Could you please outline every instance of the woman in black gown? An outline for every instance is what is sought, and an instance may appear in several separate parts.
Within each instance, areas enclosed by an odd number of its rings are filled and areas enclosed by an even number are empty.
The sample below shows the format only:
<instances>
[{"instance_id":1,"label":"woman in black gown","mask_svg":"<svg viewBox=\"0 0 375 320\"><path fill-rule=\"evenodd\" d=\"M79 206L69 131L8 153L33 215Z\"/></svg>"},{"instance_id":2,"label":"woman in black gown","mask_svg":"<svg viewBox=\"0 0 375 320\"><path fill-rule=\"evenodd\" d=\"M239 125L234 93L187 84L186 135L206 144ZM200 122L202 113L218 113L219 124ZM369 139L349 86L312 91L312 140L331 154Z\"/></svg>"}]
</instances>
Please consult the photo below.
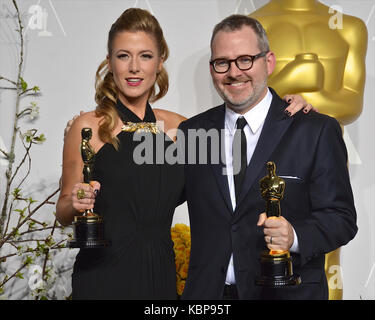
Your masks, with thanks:
<instances>
[{"instance_id":1,"label":"woman in black gown","mask_svg":"<svg viewBox=\"0 0 375 320\"><path fill-rule=\"evenodd\" d=\"M66 136L64 145L62 187L57 206L57 217L62 224L69 225L78 212L90 208L95 204L94 212L98 212L104 219L105 235L111 242L111 246L100 249L81 249L76 258L72 277L73 299L176 299L176 276L173 247L170 231L174 210L181 202L184 183L183 166L178 164L170 165L159 160L168 146L173 143L174 136L172 132L184 118L177 114L162 110L152 109L148 102L158 100L168 91L168 77L162 63L168 58L168 49L161 29L156 19L147 11L133 8L125 11L112 26L109 34L107 59L102 63L97 73L96 100L98 106L95 111L86 113L76 119ZM164 121L164 130L169 136L161 130L157 133L147 133L152 160L149 154L144 156L148 163L140 164L134 149L143 142L133 138L137 133L122 130L123 124L129 122L133 123L146 122L153 124L157 121ZM88 185L82 183L82 161L80 157L79 146L81 139L80 132L83 127L90 127L93 133L90 142L96 154L93 175L93 182ZM85 192L85 199L78 199L76 192L82 188ZM159 89L157 93L155 83Z\"/></svg>"},{"instance_id":2,"label":"woman in black gown","mask_svg":"<svg viewBox=\"0 0 375 320\"><path fill-rule=\"evenodd\" d=\"M155 18L145 10L133 8L125 11L112 26L109 33L107 59L98 67L96 83L97 110L83 114L69 123L66 132L63 155L63 171L60 196L58 200L56 214L60 224L71 225L74 216L87 209L93 209L104 218L105 236L113 245L102 249L81 249L76 258L72 277L73 299L176 299L176 274L173 247L170 231L174 210L183 200L184 174L183 165L163 163L165 150L174 142L177 126L186 118L173 112L153 108L148 104L162 98L168 90L168 76L162 64L168 58L168 48L159 24ZM91 185L81 183L83 165L80 152L81 129L87 127L93 129L90 143L96 154ZM142 153L135 150L143 141L136 141L135 133L123 128L124 123L146 122L153 125L157 121L163 122L163 131L148 134L149 142L144 157L147 163L139 164ZM288 96L294 102L287 108L292 114L302 108L311 109L301 97ZM78 190L85 192L84 199L78 199Z\"/></svg>"}]
</instances>

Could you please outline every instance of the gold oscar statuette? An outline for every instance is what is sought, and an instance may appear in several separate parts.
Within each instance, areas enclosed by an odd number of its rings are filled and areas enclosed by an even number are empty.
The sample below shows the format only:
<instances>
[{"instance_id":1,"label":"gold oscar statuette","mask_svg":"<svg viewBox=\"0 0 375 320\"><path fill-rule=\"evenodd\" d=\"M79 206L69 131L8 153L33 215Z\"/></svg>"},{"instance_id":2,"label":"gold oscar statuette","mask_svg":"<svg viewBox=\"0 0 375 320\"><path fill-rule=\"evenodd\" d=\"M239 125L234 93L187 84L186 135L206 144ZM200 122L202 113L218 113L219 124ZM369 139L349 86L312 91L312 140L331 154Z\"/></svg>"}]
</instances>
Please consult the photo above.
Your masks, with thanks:
<instances>
[{"instance_id":1,"label":"gold oscar statuette","mask_svg":"<svg viewBox=\"0 0 375 320\"><path fill-rule=\"evenodd\" d=\"M104 226L103 219L98 213L94 213L92 209L88 209L81 215L74 216L73 228L74 234L74 238L67 243L70 248L96 248L105 247L110 245L110 241L104 239ZM83 182L89 184L92 179L92 173L95 160L95 153L89 142L92 136L92 132L91 128L83 128L81 132L82 140L80 149L83 162Z\"/></svg>"},{"instance_id":2,"label":"gold oscar statuette","mask_svg":"<svg viewBox=\"0 0 375 320\"><path fill-rule=\"evenodd\" d=\"M298 275L293 274L292 259L288 250L271 250L267 249L262 252L260 260L261 264L261 276L256 279L256 284L260 286L277 288L285 286L298 285L302 282ZM285 188L285 181L276 175L276 167L274 162L267 162L267 167L268 175L262 178L260 181L261 196L266 200L266 214L269 219L278 219L281 215L281 211L280 202L283 197Z\"/></svg>"},{"instance_id":3,"label":"gold oscar statuette","mask_svg":"<svg viewBox=\"0 0 375 320\"><path fill-rule=\"evenodd\" d=\"M271 0L249 15L258 20L266 30L270 44L270 49L275 53L277 61L275 68L267 83L280 95L296 93L301 95L307 101L318 108L319 112L335 117L340 123L342 127L352 123L359 117L362 112L366 73L366 56L368 41L368 34L366 23L357 17L342 13L333 6L328 6L317 0ZM325 270L329 288L329 300L338 300L343 298L342 278L336 273L332 273L332 267L340 266L340 248L326 254L325 265Z\"/></svg>"}]
</instances>

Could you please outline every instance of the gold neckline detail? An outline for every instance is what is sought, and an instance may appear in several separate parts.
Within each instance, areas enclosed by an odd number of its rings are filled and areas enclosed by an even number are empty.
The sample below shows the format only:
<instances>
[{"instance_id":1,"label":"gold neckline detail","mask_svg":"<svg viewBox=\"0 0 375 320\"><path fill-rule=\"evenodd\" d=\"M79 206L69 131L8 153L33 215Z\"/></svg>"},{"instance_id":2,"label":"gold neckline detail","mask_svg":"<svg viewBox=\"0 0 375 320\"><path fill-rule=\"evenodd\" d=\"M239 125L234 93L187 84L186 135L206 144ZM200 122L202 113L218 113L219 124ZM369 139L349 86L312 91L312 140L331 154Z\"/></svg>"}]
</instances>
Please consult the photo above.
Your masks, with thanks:
<instances>
[{"instance_id":1,"label":"gold neckline detail","mask_svg":"<svg viewBox=\"0 0 375 320\"><path fill-rule=\"evenodd\" d=\"M133 132L137 133L146 132L150 132L154 134L156 134L160 132L158 127L157 127L156 123L152 122L136 122L138 123L130 122L125 122L121 130L127 132Z\"/></svg>"}]
</instances>

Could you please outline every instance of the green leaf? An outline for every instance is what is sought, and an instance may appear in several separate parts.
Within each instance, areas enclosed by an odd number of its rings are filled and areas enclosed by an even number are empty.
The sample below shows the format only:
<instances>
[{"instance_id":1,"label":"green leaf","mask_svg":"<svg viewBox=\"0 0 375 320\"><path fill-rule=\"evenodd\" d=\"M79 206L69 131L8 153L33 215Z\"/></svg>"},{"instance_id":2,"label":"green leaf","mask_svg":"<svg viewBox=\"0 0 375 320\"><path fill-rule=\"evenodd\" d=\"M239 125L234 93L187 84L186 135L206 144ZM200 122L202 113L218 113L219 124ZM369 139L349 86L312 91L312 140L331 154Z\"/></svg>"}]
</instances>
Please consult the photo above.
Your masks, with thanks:
<instances>
[{"instance_id":1,"label":"green leaf","mask_svg":"<svg viewBox=\"0 0 375 320\"><path fill-rule=\"evenodd\" d=\"M24 273L18 272L16 275L17 278L24 279L23 274Z\"/></svg>"},{"instance_id":2,"label":"green leaf","mask_svg":"<svg viewBox=\"0 0 375 320\"><path fill-rule=\"evenodd\" d=\"M19 188L15 188L12 193L13 197L16 198L20 196L22 194L20 193L21 189Z\"/></svg>"},{"instance_id":3,"label":"green leaf","mask_svg":"<svg viewBox=\"0 0 375 320\"><path fill-rule=\"evenodd\" d=\"M32 204L36 202L37 202L39 201L35 200L31 197L29 197L28 200L30 204Z\"/></svg>"},{"instance_id":4,"label":"green leaf","mask_svg":"<svg viewBox=\"0 0 375 320\"><path fill-rule=\"evenodd\" d=\"M22 77L20 77L21 85L23 91L26 91L28 86L28 85L24 80Z\"/></svg>"},{"instance_id":5,"label":"green leaf","mask_svg":"<svg viewBox=\"0 0 375 320\"><path fill-rule=\"evenodd\" d=\"M25 217L24 216L26 209L26 208L22 209L14 209L14 211L19 213L21 217Z\"/></svg>"},{"instance_id":6,"label":"green leaf","mask_svg":"<svg viewBox=\"0 0 375 320\"><path fill-rule=\"evenodd\" d=\"M31 256L27 256L24 262L26 265L32 264L34 261Z\"/></svg>"},{"instance_id":7,"label":"green leaf","mask_svg":"<svg viewBox=\"0 0 375 320\"><path fill-rule=\"evenodd\" d=\"M50 247L51 247L56 243L50 235L49 237L47 237L46 241L46 245Z\"/></svg>"},{"instance_id":8,"label":"green leaf","mask_svg":"<svg viewBox=\"0 0 375 320\"><path fill-rule=\"evenodd\" d=\"M29 221L28 224L29 230L32 230L35 226L36 223L33 221Z\"/></svg>"},{"instance_id":9,"label":"green leaf","mask_svg":"<svg viewBox=\"0 0 375 320\"><path fill-rule=\"evenodd\" d=\"M40 144L44 142L45 141L46 141L45 135L43 134L42 134L38 136L33 136L32 141L33 143Z\"/></svg>"},{"instance_id":10,"label":"green leaf","mask_svg":"<svg viewBox=\"0 0 375 320\"><path fill-rule=\"evenodd\" d=\"M25 140L27 143L31 143L35 135L36 130L35 129L33 130L28 130L23 134L22 135Z\"/></svg>"},{"instance_id":11,"label":"green leaf","mask_svg":"<svg viewBox=\"0 0 375 320\"><path fill-rule=\"evenodd\" d=\"M12 230L12 232L15 237L19 236L19 232L18 228L13 227Z\"/></svg>"}]
</instances>

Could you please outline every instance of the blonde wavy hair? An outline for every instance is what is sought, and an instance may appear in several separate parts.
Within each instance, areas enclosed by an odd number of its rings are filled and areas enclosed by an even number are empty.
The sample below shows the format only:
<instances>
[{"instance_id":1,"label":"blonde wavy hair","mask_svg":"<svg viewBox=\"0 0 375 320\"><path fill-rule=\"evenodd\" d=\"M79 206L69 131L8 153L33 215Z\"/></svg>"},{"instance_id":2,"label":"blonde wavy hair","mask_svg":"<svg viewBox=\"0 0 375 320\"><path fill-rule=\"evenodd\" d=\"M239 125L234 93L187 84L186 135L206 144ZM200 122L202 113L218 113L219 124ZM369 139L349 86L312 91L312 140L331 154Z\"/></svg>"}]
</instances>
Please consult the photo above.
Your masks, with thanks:
<instances>
[{"instance_id":1,"label":"blonde wavy hair","mask_svg":"<svg viewBox=\"0 0 375 320\"><path fill-rule=\"evenodd\" d=\"M108 69L107 64L108 62L106 58L99 66L96 73L95 90L96 88L95 99L97 106L95 112L97 116L102 118L99 124L99 129L98 133L100 138L103 142L112 144L118 150L119 142L116 137L112 137L112 133L115 127L117 118L117 113L115 106L118 96L118 89L114 81L112 73ZM111 27L109 32L107 45L108 57L111 57L112 51L112 47L115 36L119 33L125 31L133 32L142 31L154 37L158 50L159 55L165 62L169 55L169 50L161 28L156 18L147 11L139 8L130 8L123 12ZM168 75L164 67L156 76L156 81L149 94L148 101L153 102L161 98L167 93L169 85ZM157 93L156 85L159 89Z\"/></svg>"}]
</instances>

